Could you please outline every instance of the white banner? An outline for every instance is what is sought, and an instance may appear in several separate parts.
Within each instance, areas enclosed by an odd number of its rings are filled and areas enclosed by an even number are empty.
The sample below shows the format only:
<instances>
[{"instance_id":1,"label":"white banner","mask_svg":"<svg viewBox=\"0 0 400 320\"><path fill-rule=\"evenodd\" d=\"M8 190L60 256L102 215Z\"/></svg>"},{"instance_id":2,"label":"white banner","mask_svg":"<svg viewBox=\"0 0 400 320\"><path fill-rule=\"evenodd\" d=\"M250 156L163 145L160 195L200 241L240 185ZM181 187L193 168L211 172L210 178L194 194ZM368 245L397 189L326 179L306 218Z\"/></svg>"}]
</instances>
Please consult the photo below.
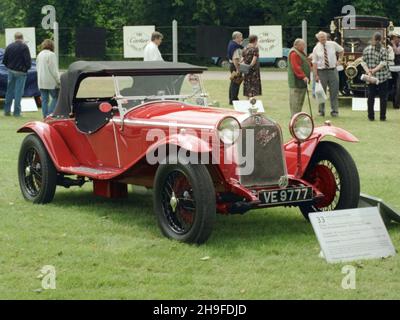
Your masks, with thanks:
<instances>
[{"instance_id":1,"label":"white banner","mask_svg":"<svg viewBox=\"0 0 400 320\"><path fill-rule=\"evenodd\" d=\"M258 35L258 44L260 52L260 58L281 58L283 53L282 36L282 26L278 25L269 26L265 25L266 26L250 26L250 35Z\"/></svg>"},{"instance_id":2,"label":"white banner","mask_svg":"<svg viewBox=\"0 0 400 320\"><path fill-rule=\"evenodd\" d=\"M23 34L24 38L24 42L26 43L30 50L31 58L36 58L36 41L35 28L31 27L33 28L9 28L5 29L6 46L7 46L16 40L15 39L14 37L16 32L20 32Z\"/></svg>"},{"instance_id":3,"label":"white banner","mask_svg":"<svg viewBox=\"0 0 400 320\"><path fill-rule=\"evenodd\" d=\"M124 38L124 58L144 58L144 50L146 46L151 39L151 35L155 30L155 26L126 26L123 28Z\"/></svg>"}]
</instances>

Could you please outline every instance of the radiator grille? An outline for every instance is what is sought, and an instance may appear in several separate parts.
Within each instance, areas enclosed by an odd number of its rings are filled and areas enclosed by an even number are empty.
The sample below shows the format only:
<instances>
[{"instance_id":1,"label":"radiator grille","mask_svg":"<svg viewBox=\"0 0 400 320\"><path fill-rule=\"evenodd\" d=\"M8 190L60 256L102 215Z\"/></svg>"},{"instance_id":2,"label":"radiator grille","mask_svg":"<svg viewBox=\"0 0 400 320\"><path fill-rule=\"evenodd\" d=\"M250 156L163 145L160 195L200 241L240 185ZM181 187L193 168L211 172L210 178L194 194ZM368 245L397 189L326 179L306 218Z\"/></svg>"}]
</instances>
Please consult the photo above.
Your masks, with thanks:
<instances>
[{"instance_id":1,"label":"radiator grille","mask_svg":"<svg viewBox=\"0 0 400 320\"><path fill-rule=\"evenodd\" d=\"M256 186L278 186L282 182L282 178L287 176L286 164L283 149L283 142L281 129L276 123L259 115L248 117L242 124L243 133L241 137L242 149L247 155L251 152L251 145L247 146L246 134L254 135L254 171L249 175L243 175L243 168L240 168L240 180L241 184L247 187Z\"/></svg>"}]
</instances>

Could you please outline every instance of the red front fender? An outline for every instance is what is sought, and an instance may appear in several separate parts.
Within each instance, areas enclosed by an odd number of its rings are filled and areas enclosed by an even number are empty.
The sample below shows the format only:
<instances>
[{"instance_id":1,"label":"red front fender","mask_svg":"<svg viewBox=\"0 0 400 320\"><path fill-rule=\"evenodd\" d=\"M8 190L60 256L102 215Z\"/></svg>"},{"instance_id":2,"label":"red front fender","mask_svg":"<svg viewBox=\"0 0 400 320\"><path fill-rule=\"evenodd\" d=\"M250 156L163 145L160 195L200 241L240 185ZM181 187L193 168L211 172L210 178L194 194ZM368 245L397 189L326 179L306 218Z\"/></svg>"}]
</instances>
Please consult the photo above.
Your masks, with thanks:
<instances>
[{"instance_id":1,"label":"red front fender","mask_svg":"<svg viewBox=\"0 0 400 320\"><path fill-rule=\"evenodd\" d=\"M76 167L80 165L73 155L56 129L43 122L31 122L28 123L17 131L19 133L34 133L40 138L48 152L54 164L58 171L62 171L62 167Z\"/></svg>"},{"instance_id":2,"label":"red front fender","mask_svg":"<svg viewBox=\"0 0 400 320\"><path fill-rule=\"evenodd\" d=\"M360 142L357 138L346 130L337 127L331 126L324 126L315 128L315 131L311 138L305 142L301 144L301 172L298 173L297 176L302 177L319 143L327 136L331 136L346 142ZM284 147L288 171L288 175L296 175L298 160L297 153L298 155L298 144L296 140L292 138Z\"/></svg>"}]
</instances>

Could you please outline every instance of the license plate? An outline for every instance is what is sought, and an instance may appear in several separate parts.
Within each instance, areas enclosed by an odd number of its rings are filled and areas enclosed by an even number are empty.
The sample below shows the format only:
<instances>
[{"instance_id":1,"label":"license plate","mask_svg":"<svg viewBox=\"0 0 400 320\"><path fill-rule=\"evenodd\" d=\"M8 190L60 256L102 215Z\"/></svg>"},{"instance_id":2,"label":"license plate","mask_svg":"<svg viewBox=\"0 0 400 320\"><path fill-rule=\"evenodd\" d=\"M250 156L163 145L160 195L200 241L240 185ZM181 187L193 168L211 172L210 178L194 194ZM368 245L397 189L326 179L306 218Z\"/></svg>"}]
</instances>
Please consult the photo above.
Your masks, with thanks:
<instances>
[{"instance_id":1,"label":"license plate","mask_svg":"<svg viewBox=\"0 0 400 320\"><path fill-rule=\"evenodd\" d=\"M304 187L300 188L295 188L280 190L273 190L263 191L259 193L259 197L260 201L264 204L270 205L277 204L282 204L309 201L313 199L313 191L311 187Z\"/></svg>"}]
</instances>

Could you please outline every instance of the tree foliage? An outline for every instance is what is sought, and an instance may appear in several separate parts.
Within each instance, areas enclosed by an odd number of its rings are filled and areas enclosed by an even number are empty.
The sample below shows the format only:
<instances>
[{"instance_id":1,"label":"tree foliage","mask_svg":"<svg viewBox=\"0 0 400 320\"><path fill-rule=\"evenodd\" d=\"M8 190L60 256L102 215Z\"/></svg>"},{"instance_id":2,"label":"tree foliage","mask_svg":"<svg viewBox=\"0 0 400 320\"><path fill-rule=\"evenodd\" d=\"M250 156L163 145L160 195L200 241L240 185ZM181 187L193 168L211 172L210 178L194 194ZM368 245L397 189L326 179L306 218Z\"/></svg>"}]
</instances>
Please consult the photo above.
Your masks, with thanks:
<instances>
[{"instance_id":1,"label":"tree foliage","mask_svg":"<svg viewBox=\"0 0 400 320\"><path fill-rule=\"evenodd\" d=\"M344 5L351 4L355 6L358 14L366 14L388 16L396 25L400 25L400 1L386 0L355 0L350 2L342 0L283 0L277 1L265 0L141 0L9 0L0 2L0 28L26 26L37 26L39 40L47 36L46 32L40 29L42 18L41 8L45 5L50 4L55 6L57 11L57 19L60 24L60 31L62 38L61 48L65 52L73 47L75 27L84 26L101 26L109 30L107 41L109 47L119 47L122 41L121 33L111 31L120 30L125 25L155 24L159 27L170 26L173 19L177 19L181 26L210 25L217 25L235 27L246 27L250 25L271 24L280 24L287 27L300 25L303 19L308 21L309 26L322 27L327 27L334 16L341 15L341 10Z\"/></svg>"}]
</instances>

